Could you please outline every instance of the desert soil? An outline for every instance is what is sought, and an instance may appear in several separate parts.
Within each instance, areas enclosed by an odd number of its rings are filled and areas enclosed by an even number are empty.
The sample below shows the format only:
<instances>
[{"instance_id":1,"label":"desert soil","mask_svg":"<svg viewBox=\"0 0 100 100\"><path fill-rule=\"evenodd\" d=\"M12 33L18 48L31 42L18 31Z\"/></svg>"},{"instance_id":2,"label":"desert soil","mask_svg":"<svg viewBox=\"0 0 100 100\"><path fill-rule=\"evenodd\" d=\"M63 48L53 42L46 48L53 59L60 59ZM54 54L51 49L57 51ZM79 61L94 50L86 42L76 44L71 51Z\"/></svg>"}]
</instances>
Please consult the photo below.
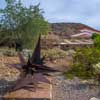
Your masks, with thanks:
<instances>
[{"instance_id":1,"label":"desert soil","mask_svg":"<svg viewBox=\"0 0 100 100\"><path fill-rule=\"evenodd\" d=\"M69 65L71 60L72 60L69 56L69 58L62 59L58 59L52 62L47 62L46 64L57 69L59 69L60 73L56 74L55 73L52 77L52 85L53 83L52 88L53 86L52 90L52 94L53 100L88 100L92 97L100 97L100 88L99 86L95 86L84 83L82 83L78 78L72 79L74 80L69 80L62 75L62 72L66 71ZM20 71L17 69L13 67L15 66L20 67L19 62L19 61L18 57L0 57L0 95L5 93L8 88L14 83L19 76L20 75Z\"/></svg>"},{"instance_id":2,"label":"desert soil","mask_svg":"<svg viewBox=\"0 0 100 100\"><path fill-rule=\"evenodd\" d=\"M15 66L19 66L19 61L18 57L9 57L1 56L0 59L0 95L4 94L8 89L9 88L11 87L18 78L20 75L20 71L19 70L15 68Z\"/></svg>"}]
</instances>

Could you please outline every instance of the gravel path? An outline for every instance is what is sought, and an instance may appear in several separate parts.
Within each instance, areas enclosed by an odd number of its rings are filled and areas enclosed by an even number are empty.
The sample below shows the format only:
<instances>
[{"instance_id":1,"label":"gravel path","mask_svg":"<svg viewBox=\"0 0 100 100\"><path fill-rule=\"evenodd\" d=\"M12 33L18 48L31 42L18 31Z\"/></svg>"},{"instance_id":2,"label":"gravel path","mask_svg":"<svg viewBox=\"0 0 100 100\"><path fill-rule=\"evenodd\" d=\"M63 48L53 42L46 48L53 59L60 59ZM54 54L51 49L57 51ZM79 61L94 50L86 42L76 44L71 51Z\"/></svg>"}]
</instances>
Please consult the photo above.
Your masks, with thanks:
<instances>
[{"instance_id":1,"label":"gravel path","mask_svg":"<svg viewBox=\"0 0 100 100\"><path fill-rule=\"evenodd\" d=\"M53 100L90 100L91 97L100 97L100 87L96 86L92 86L85 84L87 83L83 83L77 78L76 78L72 80L68 80L66 79L62 76L54 76L53 81L52 79L53 85L53 94L52 92L53 96Z\"/></svg>"}]
</instances>

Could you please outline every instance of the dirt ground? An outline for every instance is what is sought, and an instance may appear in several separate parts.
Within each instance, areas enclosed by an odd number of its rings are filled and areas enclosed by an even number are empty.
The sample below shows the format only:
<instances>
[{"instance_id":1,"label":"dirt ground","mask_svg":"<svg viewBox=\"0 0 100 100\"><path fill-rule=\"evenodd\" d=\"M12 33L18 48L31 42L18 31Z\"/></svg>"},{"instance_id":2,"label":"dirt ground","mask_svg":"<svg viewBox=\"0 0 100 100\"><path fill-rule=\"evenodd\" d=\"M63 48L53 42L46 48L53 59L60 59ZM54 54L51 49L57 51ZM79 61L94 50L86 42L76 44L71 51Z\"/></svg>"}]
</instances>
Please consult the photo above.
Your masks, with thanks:
<instances>
[{"instance_id":1,"label":"dirt ground","mask_svg":"<svg viewBox=\"0 0 100 100\"><path fill-rule=\"evenodd\" d=\"M65 72L69 67L72 62L72 57L70 56L71 57L67 56L64 58L58 59L51 61L47 61L46 64L47 65L50 67L52 67L62 72Z\"/></svg>"},{"instance_id":2,"label":"dirt ground","mask_svg":"<svg viewBox=\"0 0 100 100\"><path fill-rule=\"evenodd\" d=\"M20 67L20 62L18 57L16 56L14 57L0 56L0 95L1 95L5 94L7 90L13 83L14 82L15 82L20 75L20 71L18 69L17 70L15 66L17 66L19 69ZM52 60L54 61L46 61L46 63L45 64L49 67L53 67L53 68L58 70L62 72L66 71L72 60L72 58L70 57L65 57L67 58Z\"/></svg>"}]
</instances>

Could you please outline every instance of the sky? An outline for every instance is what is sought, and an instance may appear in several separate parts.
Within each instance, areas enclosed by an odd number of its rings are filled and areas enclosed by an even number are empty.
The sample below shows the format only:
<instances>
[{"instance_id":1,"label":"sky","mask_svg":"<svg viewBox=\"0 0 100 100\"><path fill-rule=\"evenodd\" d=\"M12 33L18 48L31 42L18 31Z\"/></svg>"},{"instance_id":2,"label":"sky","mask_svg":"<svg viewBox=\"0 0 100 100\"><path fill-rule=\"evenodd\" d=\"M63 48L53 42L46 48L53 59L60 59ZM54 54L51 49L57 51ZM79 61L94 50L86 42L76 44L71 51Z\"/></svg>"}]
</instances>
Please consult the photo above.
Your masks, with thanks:
<instances>
[{"instance_id":1,"label":"sky","mask_svg":"<svg viewBox=\"0 0 100 100\"><path fill-rule=\"evenodd\" d=\"M40 8L42 8L45 13L44 14L45 19L50 22L52 23L55 22L65 22L70 23L68 22L78 23L82 23L90 26L96 29L100 30L100 20L99 22L100 18L100 0L21 0L24 5L28 7L30 5L35 5L39 3L40 3ZM0 8L4 7L5 3L4 0L0 0Z\"/></svg>"}]
</instances>

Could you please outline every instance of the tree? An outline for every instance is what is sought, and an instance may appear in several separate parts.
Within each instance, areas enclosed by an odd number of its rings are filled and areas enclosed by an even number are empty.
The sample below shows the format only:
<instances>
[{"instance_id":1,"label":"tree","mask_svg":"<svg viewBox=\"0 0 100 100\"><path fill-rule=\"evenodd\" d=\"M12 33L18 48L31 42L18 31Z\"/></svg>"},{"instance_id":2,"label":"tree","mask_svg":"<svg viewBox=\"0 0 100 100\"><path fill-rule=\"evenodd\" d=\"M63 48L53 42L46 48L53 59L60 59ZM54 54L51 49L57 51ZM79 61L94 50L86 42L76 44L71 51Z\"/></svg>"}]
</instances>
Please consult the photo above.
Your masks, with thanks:
<instances>
[{"instance_id":1,"label":"tree","mask_svg":"<svg viewBox=\"0 0 100 100\"><path fill-rule=\"evenodd\" d=\"M0 33L4 33L6 35L4 35L2 40L6 40L6 39L10 40L13 44L14 46L16 43L16 50L22 50L22 45L25 49L26 47L28 48L32 48L36 51L33 52L32 58L40 60L40 41L41 35L46 34L48 33L49 29L49 25L47 21L46 22L43 16L43 12L39 7L40 4L36 5L37 6L32 6L32 5L27 8L22 5L21 0L5 0L6 2L6 7L4 9L0 9L0 14L1 12L2 16L0 20L0 23L2 26L3 31ZM39 44L37 47L36 44Z\"/></svg>"},{"instance_id":2,"label":"tree","mask_svg":"<svg viewBox=\"0 0 100 100\"><path fill-rule=\"evenodd\" d=\"M40 34L48 33L49 29L49 27L48 22L44 20L43 13L43 12L39 7L40 4L36 5L37 6L32 6L32 5L27 8L22 5L21 0L5 0L6 2L6 7L4 9L0 9L1 18L0 21L0 25L2 25L2 29L3 29L0 33L1 39L2 37L1 41L4 42L6 40L7 40L11 41L14 46L18 40L22 41L20 43L24 46L22 47L28 48L33 47L34 49L35 45L34 47L35 43L35 40L36 42L39 35ZM3 36L1 35L4 34Z\"/></svg>"},{"instance_id":3,"label":"tree","mask_svg":"<svg viewBox=\"0 0 100 100\"><path fill-rule=\"evenodd\" d=\"M32 48L36 51L33 51L32 57L32 61L35 63L39 63L41 62L40 53L40 41L41 35L47 34L49 30L49 25L47 21L46 22L43 16L43 12L39 7L40 4L36 5L37 6L32 6L32 5L27 8L22 5L21 0L5 0L6 2L6 6L5 8L0 10L0 12L2 15L1 19L0 20L0 24L2 25L2 29L3 29L5 36L4 34L5 41L6 39L6 38L12 42L13 41L14 46L16 43L16 50L20 50L21 51L23 46L24 48L28 47L26 48ZM37 45L38 43L38 47Z\"/></svg>"}]
</instances>

